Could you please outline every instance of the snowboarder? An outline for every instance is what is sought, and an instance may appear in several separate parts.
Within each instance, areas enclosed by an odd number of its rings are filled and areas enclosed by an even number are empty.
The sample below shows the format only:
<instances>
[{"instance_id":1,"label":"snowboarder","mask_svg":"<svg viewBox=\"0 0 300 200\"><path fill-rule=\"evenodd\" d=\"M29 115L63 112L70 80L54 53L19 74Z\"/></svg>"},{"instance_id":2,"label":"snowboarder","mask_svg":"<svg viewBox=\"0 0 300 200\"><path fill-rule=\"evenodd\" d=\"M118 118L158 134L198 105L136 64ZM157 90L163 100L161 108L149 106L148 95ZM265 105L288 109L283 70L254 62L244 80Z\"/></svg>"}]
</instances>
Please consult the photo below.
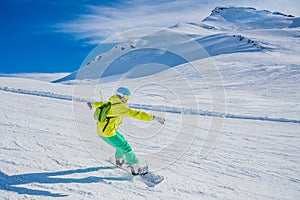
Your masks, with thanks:
<instances>
[{"instance_id":1,"label":"snowboarder","mask_svg":"<svg viewBox=\"0 0 300 200\"><path fill-rule=\"evenodd\" d=\"M117 166L122 166L125 161L130 165L132 175L148 173L144 171L146 169L139 166L139 161L132 149L131 145L127 142L123 135L118 131L118 127L122 122L122 117L130 117L135 118L140 120L149 121L155 120L162 124L165 124L165 118L155 116L142 111L136 110L129 108L126 104L131 94L130 90L124 87L120 87L117 91L116 95L111 96L109 100L111 106L107 113L106 121L102 122L97 121L97 131L100 137L106 142L112 146L116 149L115 156ZM99 107L108 102L93 102L95 103L88 102L87 104L90 109Z\"/></svg>"}]
</instances>

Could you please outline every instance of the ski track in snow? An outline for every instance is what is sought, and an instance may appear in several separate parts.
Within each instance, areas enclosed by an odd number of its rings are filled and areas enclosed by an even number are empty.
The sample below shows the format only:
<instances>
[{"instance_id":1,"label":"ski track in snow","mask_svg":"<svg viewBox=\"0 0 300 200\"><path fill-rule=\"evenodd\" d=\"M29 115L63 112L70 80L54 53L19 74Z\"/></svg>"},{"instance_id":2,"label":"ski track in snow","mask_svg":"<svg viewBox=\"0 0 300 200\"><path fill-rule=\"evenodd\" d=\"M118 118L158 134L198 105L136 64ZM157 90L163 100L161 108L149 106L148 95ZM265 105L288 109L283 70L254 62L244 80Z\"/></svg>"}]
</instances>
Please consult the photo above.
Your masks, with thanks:
<instances>
[{"instance_id":1,"label":"ski track in snow","mask_svg":"<svg viewBox=\"0 0 300 200\"><path fill-rule=\"evenodd\" d=\"M181 114L185 114L196 115L212 117L222 117L232 119L258 120L261 121L279 122L296 123L300 123L300 120L296 119L276 118L266 117L247 116L243 115L227 114L209 111L190 109L179 108L163 106L159 106L142 104L129 104L131 108L138 109L150 110L154 111L167 112ZM30 95L57 99L70 101L87 102L91 101L91 100L79 98L73 98L72 96L53 93L53 92L32 91L28 90L20 89L5 87L0 87L0 90L7 92L11 92L16 93Z\"/></svg>"}]
</instances>

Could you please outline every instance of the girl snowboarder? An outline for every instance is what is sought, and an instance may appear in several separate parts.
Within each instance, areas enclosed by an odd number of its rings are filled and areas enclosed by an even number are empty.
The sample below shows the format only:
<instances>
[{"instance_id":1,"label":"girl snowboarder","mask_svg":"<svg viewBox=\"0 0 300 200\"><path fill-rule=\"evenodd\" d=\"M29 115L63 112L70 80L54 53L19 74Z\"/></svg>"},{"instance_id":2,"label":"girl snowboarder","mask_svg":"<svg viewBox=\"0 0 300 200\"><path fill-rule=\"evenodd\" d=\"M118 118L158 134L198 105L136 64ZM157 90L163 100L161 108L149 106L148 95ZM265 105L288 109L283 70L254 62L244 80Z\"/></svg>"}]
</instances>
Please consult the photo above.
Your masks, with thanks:
<instances>
[{"instance_id":1,"label":"girl snowboarder","mask_svg":"<svg viewBox=\"0 0 300 200\"><path fill-rule=\"evenodd\" d=\"M105 121L101 122L97 121L97 131L100 137L106 142L112 146L116 149L115 155L116 161L116 166L122 166L125 161L130 165L132 175L147 174L147 168L140 168L138 159L132 149L132 148L121 133L118 130L119 126L122 122L122 117L130 117L145 121L150 121L155 120L164 125L165 121L165 118L155 116L142 111L136 110L129 108L126 104L131 94L130 90L124 87L120 87L117 91L116 95L111 96L109 100L110 104L110 108L108 109ZM92 103L88 102L87 105L91 108L97 108L108 102L98 102Z\"/></svg>"}]
</instances>

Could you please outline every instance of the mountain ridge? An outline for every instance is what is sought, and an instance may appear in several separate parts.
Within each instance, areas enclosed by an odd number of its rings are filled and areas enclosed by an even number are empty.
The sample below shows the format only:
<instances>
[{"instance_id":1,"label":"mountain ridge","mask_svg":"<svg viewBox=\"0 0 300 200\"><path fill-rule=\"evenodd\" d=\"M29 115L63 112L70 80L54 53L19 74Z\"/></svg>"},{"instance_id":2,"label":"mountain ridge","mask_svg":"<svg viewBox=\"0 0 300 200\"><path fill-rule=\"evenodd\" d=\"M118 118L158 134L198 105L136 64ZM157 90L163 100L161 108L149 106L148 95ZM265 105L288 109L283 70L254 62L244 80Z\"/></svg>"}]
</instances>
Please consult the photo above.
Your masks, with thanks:
<instances>
[{"instance_id":1,"label":"mountain ridge","mask_svg":"<svg viewBox=\"0 0 300 200\"><path fill-rule=\"evenodd\" d=\"M299 28L299 18L277 12L272 12L265 10L259 10L249 7L216 7L209 16L202 20L201 24L193 23L179 23L174 25L167 29L167 31L174 31L180 34L186 35L191 39L198 43L207 53L199 53L197 56L194 51L189 53L195 54L190 61L223 54L245 52L272 51L280 46L268 36L274 33L275 30L283 30L291 28ZM152 73L156 73L169 67L173 67L188 62L179 58L175 55L171 56L168 49L149 50L148 44L159 43L163 43L159 46L178 46L175 48L190 48L183 42L178 42L175 35L174 38L165 38L169 36L162 31L133 40L117 43L108 51L95 56L94 58L86 62L80 69L80 77L77 76L78 70L65 77L58 79L52 82L61 82L70 81L76 79L97 79L104 77L127 73L129 71L141 65L149 63L158 63L167 66L163 69L155 70L150 70L145 72L144 76L148 75ZM257 37L254 31L263 30L262 36ZM290 36L280 35L280 38L288 39L292 44ZM109 56L115 59L112 63L106 63ZM107 65L107 70L102 68Z\"/></svg>"},{"instance_id":2,"label":"mountain ridge","mask_svg":"<svg viewBox=\"0 0 300 200\"><path fill-rule=\"evenodd\" d=\"M209 16L202 20L202 23L209 27L213 27L218 30L229 31L259 29L269 29L276 28L278 29L300 27L299 18L292 15L289 15L278 12L273 12L266 10L257 10L251 7L216 7Z\"/></svg>"}]
</instances>

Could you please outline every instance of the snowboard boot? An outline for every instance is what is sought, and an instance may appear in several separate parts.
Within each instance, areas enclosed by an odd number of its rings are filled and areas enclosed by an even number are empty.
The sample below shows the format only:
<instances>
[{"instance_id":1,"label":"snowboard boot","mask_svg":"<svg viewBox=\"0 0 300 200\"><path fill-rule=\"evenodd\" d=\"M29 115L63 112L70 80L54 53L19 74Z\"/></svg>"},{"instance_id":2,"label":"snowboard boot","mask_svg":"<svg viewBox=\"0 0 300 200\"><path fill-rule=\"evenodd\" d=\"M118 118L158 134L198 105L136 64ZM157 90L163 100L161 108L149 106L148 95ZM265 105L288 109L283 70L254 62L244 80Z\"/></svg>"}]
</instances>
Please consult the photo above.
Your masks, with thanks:
<instances>
[{"instance_id":1,"label":"snowboard boot","mask_svg":"<svg viewBox=\"0 0 300 200\"><path fill-rule=\"evenodd\" d=\"M121 166L125 163L125 159L123 158L117 158L116 156L116 166L119 167L123 167Z\"/></svg>"},{"instance_id":2,"label":"snowboard boot","mask_svg":"<svg viewBox=\"0 0 300 200\"><path fill-rule=\"evenodd\" d=\"M130 166L131 172L133 176L140 175L144 175L148 173L148 166L142 167L141 168L137 162L136 164L134 164Z\"/></svg>"}]
</instances>

